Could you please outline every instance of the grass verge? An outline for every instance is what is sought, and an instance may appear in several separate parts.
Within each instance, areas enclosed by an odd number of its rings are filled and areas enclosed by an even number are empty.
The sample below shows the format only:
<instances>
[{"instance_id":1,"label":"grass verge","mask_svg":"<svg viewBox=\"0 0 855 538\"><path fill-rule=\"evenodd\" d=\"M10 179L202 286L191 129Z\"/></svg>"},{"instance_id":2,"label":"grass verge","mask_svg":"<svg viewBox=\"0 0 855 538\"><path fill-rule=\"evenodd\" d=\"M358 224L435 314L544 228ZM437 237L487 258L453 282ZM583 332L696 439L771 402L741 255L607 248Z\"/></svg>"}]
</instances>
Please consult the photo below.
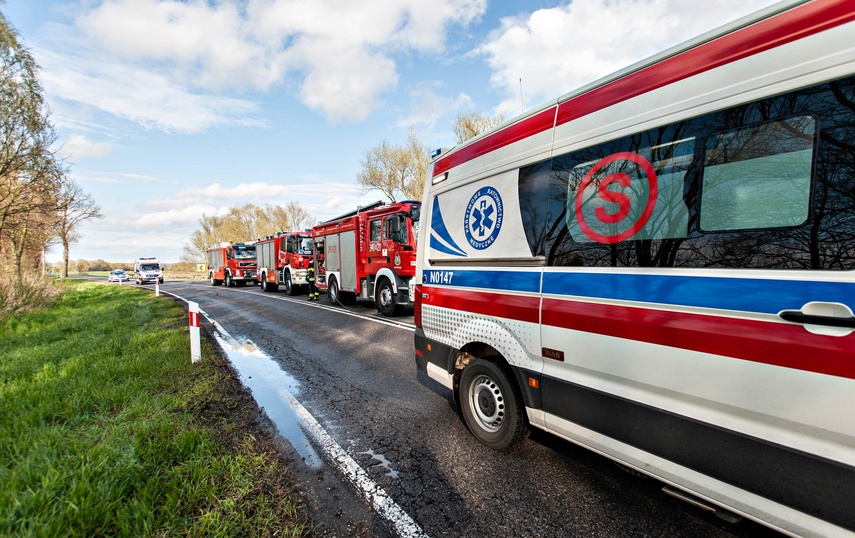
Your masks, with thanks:
<instances>
[{"instance_id":1,"label":"grass verge","mask_svg":"<svg viewBox=\"0 0 855 538\"><path fill-rule=\"evenodd\" d=\"M211 343L203 340L203 362L190 364L186 313L179 304L136 288L76 281L63 283L63 292L46 308L0 323L0 535L73 536L123 535L128 536L305 536L312 532L299 515L297 497L277 459L274 441L258 420L258 408Z\"/></svg>"}]
</instances>

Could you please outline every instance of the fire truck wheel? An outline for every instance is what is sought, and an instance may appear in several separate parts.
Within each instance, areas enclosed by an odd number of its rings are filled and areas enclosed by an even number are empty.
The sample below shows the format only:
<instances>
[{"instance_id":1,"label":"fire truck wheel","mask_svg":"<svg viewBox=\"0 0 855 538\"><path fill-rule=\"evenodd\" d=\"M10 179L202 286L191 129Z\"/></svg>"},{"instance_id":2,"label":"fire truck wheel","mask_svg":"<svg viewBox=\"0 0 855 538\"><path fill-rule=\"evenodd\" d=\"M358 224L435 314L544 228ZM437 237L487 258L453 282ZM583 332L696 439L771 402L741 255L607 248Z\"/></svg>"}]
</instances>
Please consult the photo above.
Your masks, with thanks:
<instances>
[{"instance_id":1,"label":"fire truck wheel","mask_svg":"<svg viewBox=\"0 0 855 538\"><path fill-rule=\"evenodd\" d=\"M383 315L389 317L394 316L399 313L401 308L397 303L397 299L396 294L389 280L384 278L381 281L377 294L377 301L378 308Z\"/></svg>"},{"instance_id":2,"label":"fire truck wheel","mask_svg":"<svg viewBox=\"0 0 855 538\"><path fill-rule=\"evenodd\" d=\"M290 272L288 271L285 275L284 283L285 289L285 293L290 296L292 296L296 294L295 286L293 285Z\"/></svg>"},{"instance_id":3,"label":"fire truck wheel","mask_svg":"<svg viewBox=\"0 0 855 538\"><path fill-rule=\"evenodd\" d=\"M232 277L230 273L226 273L225 278L225 283L227 287L234 287L236 284Z\"/></svg>"},{"instance_id":4,"label":"fire truck wheel","mask_svg":"<svg viewBox=\"0 0 855 538\"><path fill-rule=\"evenodd\" d=\"M214 278L214 275L212 271L209 275L211 284L213 286L217 286L221 285L222 282L219 280Z\"/></svg>"},{"instance_id":5,"label":"fire truck wheel","mask_svg":"<svg viewBox=\"0 0 855 538\"><path fill-rule=\"evenodd\" d=\"M511 374L497 364L485 359L475 359L463 371L460 382L460 401L464 419L471 433L482 443L491 448L500 450L509 447L523 438L528 431L523 412L521 395L515 386L508 380L513 378Z\"/></svg>"},{"instance_id":6,"label":"fire truck wheel","mask_svg":"<svg viewBox=\"0 0 855 538\"><path fill-rule=\"evenodd\" d=\"M335 305L339 304L339 289L337 279L332 275L329 280L327 292L328 297L330 304Z\"/></svg>"}]
</instances>

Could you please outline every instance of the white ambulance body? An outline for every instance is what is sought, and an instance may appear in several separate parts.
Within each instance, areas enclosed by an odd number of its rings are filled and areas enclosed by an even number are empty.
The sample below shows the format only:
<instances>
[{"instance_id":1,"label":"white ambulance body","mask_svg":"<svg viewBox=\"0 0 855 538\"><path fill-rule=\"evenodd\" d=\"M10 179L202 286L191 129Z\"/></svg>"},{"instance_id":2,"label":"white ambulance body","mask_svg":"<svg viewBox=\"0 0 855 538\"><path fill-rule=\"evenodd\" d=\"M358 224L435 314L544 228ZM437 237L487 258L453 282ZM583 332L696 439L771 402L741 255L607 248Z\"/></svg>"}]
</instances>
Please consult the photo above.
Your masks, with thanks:
<instances>
[{"instance_id":1,"label":"white ambulance body","mask_svg":"<svg viewBox=\"0 0 855 538\"><path fill-rule=\"evenodd\" d=\"M855 132L855 1L820 0L808 2L783 2L590 85L437 156L426 180L417 266L415 355L418 368L453 391L471 432L486 445L501 449L521 439L530 425L550 431L703 500L792 535L838 536L855 534Z\"/></svg>"},{"instance_id":2,"label":"white ambulance body","mask_svg":"<svg viewBox=\"0 0 855 538\"><path fill-rule=\"evenodd\" d=\"M150 257L146 258L137 258L134 263L134 278L137 284L156 283L163 283L163 273L162 268L157 258Z\"/></svg>"}]
</instances>

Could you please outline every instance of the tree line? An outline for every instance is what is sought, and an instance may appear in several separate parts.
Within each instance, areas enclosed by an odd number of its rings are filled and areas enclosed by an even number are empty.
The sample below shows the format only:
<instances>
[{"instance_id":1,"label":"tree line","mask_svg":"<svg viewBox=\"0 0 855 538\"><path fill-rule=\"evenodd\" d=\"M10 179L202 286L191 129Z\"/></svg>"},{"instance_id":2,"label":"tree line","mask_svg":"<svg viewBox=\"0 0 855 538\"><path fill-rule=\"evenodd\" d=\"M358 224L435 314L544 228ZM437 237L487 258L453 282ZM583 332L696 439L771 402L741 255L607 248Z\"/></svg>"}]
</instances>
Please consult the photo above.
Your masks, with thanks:
<instances>
[{"instance_id":1,"label":"tree line","mask_svg":"<svg viewBox=\"0 0 855 538\"><path fill-rule=\"evenodd\" d=\"M63 274L67 277L69 245L77 241L79 224L86 220L101 217L100 206L69 177L70 165L56 149L57 134L50 120L50 113L39 78L39 66L4 14L0 13L0 266L21 280L24 275L43 269L43 252L54 244L62 244L64 256Z\"/></svg>"}]
</instances>

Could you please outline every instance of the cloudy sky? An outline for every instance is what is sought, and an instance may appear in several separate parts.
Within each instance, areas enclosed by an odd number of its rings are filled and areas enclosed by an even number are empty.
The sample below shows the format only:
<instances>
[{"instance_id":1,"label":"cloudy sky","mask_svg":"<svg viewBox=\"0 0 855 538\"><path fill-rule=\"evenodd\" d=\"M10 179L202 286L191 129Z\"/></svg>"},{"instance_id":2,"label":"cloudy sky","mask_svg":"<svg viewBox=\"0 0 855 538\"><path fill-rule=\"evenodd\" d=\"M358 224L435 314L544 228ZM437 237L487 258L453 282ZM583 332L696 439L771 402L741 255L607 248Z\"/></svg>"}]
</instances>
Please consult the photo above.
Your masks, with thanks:
<instances>
[{"instance_id":1,"label":"cloudy sky","mask_svg":"<svg viewBox=\"0 0 855 538\"><path fill-rule=\"evenodd\" d=\"M74 179L102 206L103 219L83 225L81 241L72 246L71 257L126 262L140 256L156 256L166 262L177 262L200 217L225 213L233 205L299 202L319 221L382 198L377 192L361 193L355 179L363 152L384 139L403 144L411 127L430 148L452 145L451 122L458 112L472 111L513 116L671 46L774 3L770 0L560 0L129 0L6 0L0 8L40 64L43 85ZM47 259L60 260L57 248Z\"/></svg>"}]
</instances>

